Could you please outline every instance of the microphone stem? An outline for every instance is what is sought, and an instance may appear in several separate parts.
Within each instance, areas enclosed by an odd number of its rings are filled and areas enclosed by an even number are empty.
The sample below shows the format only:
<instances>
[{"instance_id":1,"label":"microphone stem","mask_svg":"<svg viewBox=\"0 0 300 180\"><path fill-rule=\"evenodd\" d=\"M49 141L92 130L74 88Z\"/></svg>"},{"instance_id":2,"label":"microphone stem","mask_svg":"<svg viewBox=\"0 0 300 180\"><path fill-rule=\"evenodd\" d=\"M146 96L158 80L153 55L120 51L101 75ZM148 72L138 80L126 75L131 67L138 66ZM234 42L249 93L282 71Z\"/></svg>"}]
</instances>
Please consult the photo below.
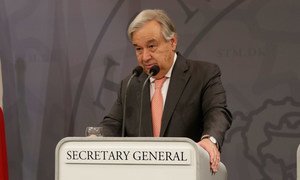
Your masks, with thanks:
<instances>
[{"instance_id":1,"label":"microphone stem","mask_svg":"<svg viewBox=\"0 0 300 180\"><path fill-rule=\"evenodd\" d=\"M134 73L133 73L129 79L126 86L125 94L124 99L123 114L122 130L122 137L125 137L125 133L126 117L126 112L127 98L127 94L128 88L130 84L132 79L138 74Z\"/></svg>"},{"instance_id":2,"label":"microphone stem","mask_svg":"<svg viewBox=\"0 0 300 180\"><path fill-rule=\"evenodd\" d=\"M142 114L143 112L142 111L143 107L142 109L143 103L144 89L146 84L151 77L153 76L153 72L152 71L144 82L142 87L141 96L140 112L139 117L139 128L138 137L141 137L141 128Z\"/></svg>"}]
</instances>

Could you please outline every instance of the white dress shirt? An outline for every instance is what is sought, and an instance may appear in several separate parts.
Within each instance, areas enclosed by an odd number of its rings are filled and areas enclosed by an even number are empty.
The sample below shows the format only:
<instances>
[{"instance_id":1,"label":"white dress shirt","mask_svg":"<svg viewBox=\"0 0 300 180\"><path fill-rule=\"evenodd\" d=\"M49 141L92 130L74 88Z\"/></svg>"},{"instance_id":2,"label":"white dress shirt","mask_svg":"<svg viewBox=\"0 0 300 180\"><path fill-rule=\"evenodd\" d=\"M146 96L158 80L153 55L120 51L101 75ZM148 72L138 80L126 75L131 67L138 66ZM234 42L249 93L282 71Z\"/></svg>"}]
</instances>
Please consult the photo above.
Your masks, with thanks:
<instances>
[{"instance_id":1,"label":"white dress shirt","mask_svg":"<svg viewBox=\"0 0 300 180\"><path fill-rule=\"evenodd\" d=\"M165 76L166 78L165 83L164 81L163 85L161 89L163 98L163 106L164 108L166 98L169 85L170 81L170 79L172 72L173 68L177 58L177 54L175 52L173 63L171 67ZM151 77L150 80L151 84L150 85L150 99L151 101L154 94L155 88L155 82L154 84L155 78Z\"/></svg>"}]
</instances>

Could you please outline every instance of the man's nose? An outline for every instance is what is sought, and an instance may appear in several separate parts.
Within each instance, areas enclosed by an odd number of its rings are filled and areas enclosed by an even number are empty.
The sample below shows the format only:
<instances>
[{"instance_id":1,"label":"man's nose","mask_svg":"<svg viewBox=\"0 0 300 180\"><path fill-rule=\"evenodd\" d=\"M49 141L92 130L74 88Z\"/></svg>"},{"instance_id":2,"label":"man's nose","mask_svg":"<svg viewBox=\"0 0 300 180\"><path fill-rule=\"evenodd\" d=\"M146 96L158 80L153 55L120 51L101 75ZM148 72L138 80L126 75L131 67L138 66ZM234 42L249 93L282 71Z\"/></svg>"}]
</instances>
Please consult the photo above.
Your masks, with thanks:
<instances>
[{"instance_id":1,"label":"man's nose","mask_svg":"<svg viewBox=\"0 0 300 180\"><path fill-rule=\"evenodd\" d=\"M148 49L146 47L143 51L142 57L143 61L147 61L147 60L151 59L151 55Z\"/></svg>"}]
</instances>

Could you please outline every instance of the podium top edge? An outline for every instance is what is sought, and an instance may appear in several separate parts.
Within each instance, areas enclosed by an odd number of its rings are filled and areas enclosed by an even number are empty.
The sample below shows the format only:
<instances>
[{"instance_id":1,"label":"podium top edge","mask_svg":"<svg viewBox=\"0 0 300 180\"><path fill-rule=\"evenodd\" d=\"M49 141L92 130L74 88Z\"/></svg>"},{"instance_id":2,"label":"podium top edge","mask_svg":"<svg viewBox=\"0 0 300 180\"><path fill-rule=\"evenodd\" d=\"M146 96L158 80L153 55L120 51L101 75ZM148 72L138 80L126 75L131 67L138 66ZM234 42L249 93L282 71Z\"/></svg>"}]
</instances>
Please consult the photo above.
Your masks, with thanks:
<instances>
[{"instance_id":1,"label":"podium top edge","mask_svg":"<svg viewBox=\"0 0 300 180\"><path fill-rule=\"evenodd\" d=\"M184 137L65 137L58 142L58 145L61 144L68 142L85 141L108 142L106 141L121 142L186 142L194 144L195 142L192 140L188 138Z\"/></svg>"},{"instance_id":2,"label":"podium top edge","mask_svg":"<svg viewBox=\"0 0 300 180\"><path fill-rule=\"evenodd\" d=\"M110 142L108 141L115 142L185 142L190 144L193 146L198 147L194 141L188 138L184 137L65 137L59 141L56 147L56 151L64 144L68 142L78 142L82 141L97 142Z\"/></svg>"}]
</instances>

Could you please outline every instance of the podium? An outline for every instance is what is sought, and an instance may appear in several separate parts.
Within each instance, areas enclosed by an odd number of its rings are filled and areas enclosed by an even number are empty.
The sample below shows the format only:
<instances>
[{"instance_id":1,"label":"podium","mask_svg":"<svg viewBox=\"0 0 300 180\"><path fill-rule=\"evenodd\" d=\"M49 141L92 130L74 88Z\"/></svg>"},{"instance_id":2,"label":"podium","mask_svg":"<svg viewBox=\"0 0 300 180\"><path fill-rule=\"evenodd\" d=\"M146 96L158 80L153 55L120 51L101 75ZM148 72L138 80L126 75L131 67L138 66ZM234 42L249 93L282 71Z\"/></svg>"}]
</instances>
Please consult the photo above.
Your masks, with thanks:
<instances>
[{"instance_id":1,"label":"podium","mask_svg":"<svg viewBox=\"0 0 300 180\"><path fill-rule=\"evenodd\" d=\"M299 144L297 152L297 180L300 180L300 144Z\"/></svg>"},{"instance_id":2,"label":"podium","mask_svg":"<svg viewBox=\"0 0 300 180\"><path fill-rule=\"evenodd\" d=\"M63 139L57 144L55 158L55 179L58 180L106 179L111 180L118 180L122 179L127 180L187 180L227 180L227 172L225 166L221 162L219 170L216 174L212 174L210 170L208 153L194 142L187 138L171 138L131 137L119 138L113 137L68 137Z\"/></svg>"}]
</instances>

